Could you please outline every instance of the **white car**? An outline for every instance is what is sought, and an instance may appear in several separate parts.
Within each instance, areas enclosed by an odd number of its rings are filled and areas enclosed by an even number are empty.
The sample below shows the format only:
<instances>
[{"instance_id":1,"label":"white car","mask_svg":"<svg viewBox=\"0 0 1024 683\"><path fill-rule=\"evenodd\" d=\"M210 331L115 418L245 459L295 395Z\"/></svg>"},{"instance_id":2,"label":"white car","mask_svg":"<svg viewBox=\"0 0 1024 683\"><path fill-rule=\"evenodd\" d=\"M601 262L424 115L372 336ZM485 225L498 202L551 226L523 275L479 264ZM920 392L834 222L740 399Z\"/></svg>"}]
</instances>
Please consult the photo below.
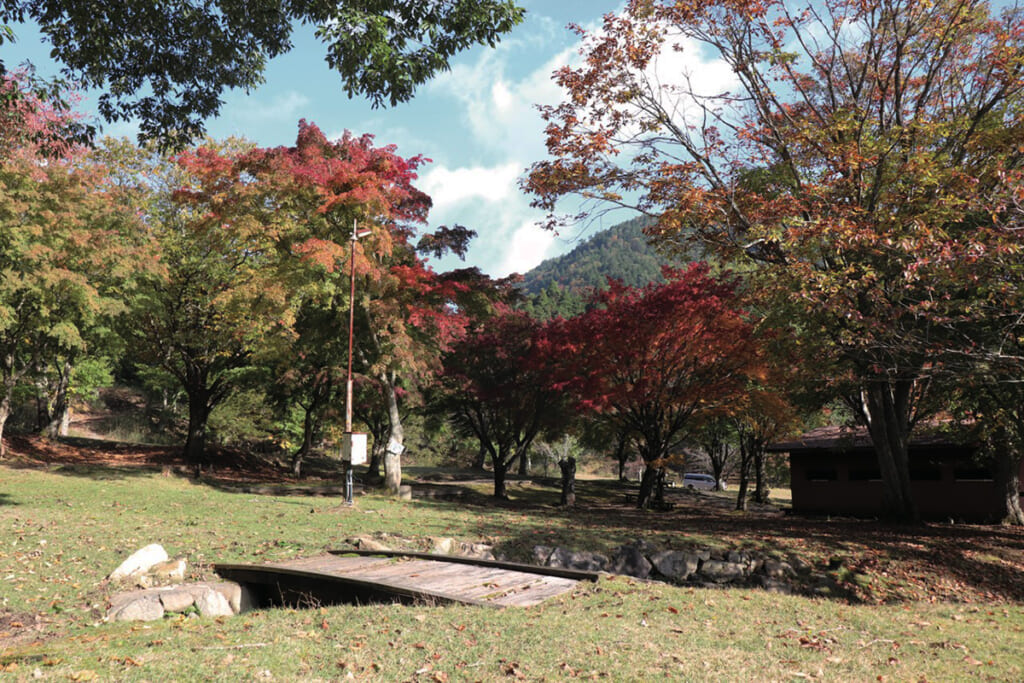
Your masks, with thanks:
<instances>
[{"instance_id":1,"label":"white car","mask_svg":"<svg viewBox=\"0 0 1024 683\"><path fill-rule=\"evenodd\" d=\"M682 486L691 489L712 490L716 489L716 482L712 475L696 473L685 473L683 477ZM722 489L725 490L723 485Z\"/></svg>"}]
</instances>

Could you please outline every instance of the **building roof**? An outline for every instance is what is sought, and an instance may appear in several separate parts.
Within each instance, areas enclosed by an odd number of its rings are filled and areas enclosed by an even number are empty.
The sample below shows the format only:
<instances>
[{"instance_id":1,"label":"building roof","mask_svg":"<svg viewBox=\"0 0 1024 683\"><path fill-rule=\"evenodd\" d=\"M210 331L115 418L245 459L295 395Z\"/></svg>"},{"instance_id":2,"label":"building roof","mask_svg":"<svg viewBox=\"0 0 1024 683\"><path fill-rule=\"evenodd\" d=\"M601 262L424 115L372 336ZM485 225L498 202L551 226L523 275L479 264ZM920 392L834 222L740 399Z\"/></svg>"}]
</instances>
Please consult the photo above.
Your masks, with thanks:
<instances>
[{"instance_id":1,"label":"building roof","mask_svg":"<svg viewBox=\"0 0 1024 683\"><path fill-rule=\"evenodd\" d=\"M842 451L874 448L867 428L859 426L854 427L839 425L830 425L811 430L791 440L770 444L766 450L773 452L787 452L803 450L833 450ZM934 427L913 435L909 445L916 447L934 447L959 445L945 432Z\"/></svg>"}]
</instances>

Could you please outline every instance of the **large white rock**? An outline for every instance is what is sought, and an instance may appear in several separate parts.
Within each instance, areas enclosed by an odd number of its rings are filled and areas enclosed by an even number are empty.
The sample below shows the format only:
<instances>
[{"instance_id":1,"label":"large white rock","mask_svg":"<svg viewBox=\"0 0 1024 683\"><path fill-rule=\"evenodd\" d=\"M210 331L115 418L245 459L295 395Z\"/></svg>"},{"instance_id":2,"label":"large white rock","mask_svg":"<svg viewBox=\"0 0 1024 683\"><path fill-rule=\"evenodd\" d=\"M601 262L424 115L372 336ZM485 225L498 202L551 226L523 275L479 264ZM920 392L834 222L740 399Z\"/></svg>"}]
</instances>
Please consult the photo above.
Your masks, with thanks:
<instances>
[{"instance_id":1,"label":"large white rock","mask_svg":"<svg viewBox=\"0 0 1024 683\"><path fill-rule=\"evenodd\" d=\"M183 612L195 604L195 597L188 589L179 588L159 592L159 599L163 607L166 612Z\"/></svg>"},{"instance_id":2,"label":"large white rock","mask_svg":"<svg viewBox=\"0 0 1024 683\"><path fill-rule=\"evenodd\" d=\"M152 596L145 596L130 601L119 608L113 609L108 614L108 620L115 621L153 621L163 618L165 610L160 601Z\"/></svg>"},{"instance_id":3,"label":"large white rock","mask_svg":"<svg viewBox=\"0 0 1024 683\"><path fill-rule=\"evenodd\" d=\"M146 572L152 567L169 559L167 552L160 544L151 544L135 552L126 559L110 574L109 579L118 580Z\"/></svg>"},{"instance_id":4,"label":"large white rock","mask_svg":"<svg viewBox=\"0 0 1024 683\"><path fill-rule=\"evenodd\" d=\"M231 616L235 613L227 598L218 591L211 588L207 588L200 595L196 597L195 605L201 615L205 617L212 617Z\"/></svg>"}]
</instances>

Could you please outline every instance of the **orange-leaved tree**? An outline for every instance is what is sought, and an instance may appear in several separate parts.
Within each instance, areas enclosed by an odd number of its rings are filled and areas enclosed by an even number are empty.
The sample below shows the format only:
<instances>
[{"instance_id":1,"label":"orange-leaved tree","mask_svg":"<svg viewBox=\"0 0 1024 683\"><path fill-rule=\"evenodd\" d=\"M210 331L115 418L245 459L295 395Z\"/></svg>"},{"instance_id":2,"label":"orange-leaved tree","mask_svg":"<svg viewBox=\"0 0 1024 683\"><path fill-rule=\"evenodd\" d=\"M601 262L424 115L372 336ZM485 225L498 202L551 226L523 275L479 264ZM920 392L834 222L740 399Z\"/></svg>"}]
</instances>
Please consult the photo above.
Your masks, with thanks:
<instances>
[{"instance_id":1,"label":"orange-leaved tree","mask_svg":"<svg viewBox=\"0 0 1024 683\"><path fill-rule=\"evenodd\" d=\"M237 161L239 169L263 188L268 202L302 229L290 233L286 247L305 284L295 295L306 315L333 323L337 338L329 344L315 334L298 335L285 356L287 364L316 364L308 373L292 373L309 396L330 396L325 387L345 386L339 374L347 368L347 335L347 307L354 305L355 325L354 370L380 387L380 400L358 407L361 414L384 411L388 428L383 455L386 485L397 492L401 478L401 452L405 438L399 399L414 396L419 385L440 369L439 355L466 324L457 306L470 288L459 274L436 274L420 252L439 253L449 250L461 255L473 232L460 228L444 228L416 240L418 228L425 223L431 200L414 186L423 157L401 158L393 146L375 147L372 136L346 135L331 141L314 125L301 121L295 146L254 150ZM354 251L355 301L349 301L349 269ZM351 237L355 228L365 234L355 242Z\"/></svg>"},{"instance_id":2,"label":"orange-leaved tree","mask_svg":"<svg viewBox=\"0 0 1024 683\"><path fill-rule=\"evenodd\" d=\"M993 269L966 267L989 258L1019 259L1020 184L1024 150L1024 23L1018 6L995 12L978 0L825 0L801 6L779 0L632 0L621 15L607 17L602 31L586 37L582 66L561 69L556 80L569 91L564 104L544 109L552 159L533 165L527 184L540 205L553 211L560 196L576 194L600 201L634 206L658 219L649 233L666 245L686 237L698 237L751 270L750 285L821 352L835 387L871 434L885 484L885 507L896 517L915 518L906 449L913 424L924 415L931 379L951 356L970 351L974 343L950 331L976 314L973 298Z\"/></svg>"}]
</instances>

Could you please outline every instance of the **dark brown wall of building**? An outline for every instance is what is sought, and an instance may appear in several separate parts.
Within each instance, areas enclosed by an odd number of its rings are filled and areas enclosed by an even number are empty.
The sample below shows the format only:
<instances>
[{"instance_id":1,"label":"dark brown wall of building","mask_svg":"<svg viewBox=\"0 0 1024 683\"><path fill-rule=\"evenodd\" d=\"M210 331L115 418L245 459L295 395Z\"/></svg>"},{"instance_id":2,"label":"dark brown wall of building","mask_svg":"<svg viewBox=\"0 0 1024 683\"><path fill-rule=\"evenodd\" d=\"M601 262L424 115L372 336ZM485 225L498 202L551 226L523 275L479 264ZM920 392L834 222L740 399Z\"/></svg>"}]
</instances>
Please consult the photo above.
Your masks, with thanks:
<instances>
[{"instance_id":1,"label":"dark brown wall of building","mask_svg":"<svg viewBox=\"0 0 1024 683\"><path fill-rule=\"evenodd\" d=\"M794 512L806 514L845 514L859 516L875 516L881 513L883 490L874 453L869 449L841 452L825 449L809 449L790 453L792 503ZM970 452L963 449L943 447L911 450L910 457L913 496L923 518L983 521L998 519L1002 513L1002 501L996 483L979 467L972 464ZM1024 462L1020 479L1024 483Z\"/></svg>"}]
</instances>

